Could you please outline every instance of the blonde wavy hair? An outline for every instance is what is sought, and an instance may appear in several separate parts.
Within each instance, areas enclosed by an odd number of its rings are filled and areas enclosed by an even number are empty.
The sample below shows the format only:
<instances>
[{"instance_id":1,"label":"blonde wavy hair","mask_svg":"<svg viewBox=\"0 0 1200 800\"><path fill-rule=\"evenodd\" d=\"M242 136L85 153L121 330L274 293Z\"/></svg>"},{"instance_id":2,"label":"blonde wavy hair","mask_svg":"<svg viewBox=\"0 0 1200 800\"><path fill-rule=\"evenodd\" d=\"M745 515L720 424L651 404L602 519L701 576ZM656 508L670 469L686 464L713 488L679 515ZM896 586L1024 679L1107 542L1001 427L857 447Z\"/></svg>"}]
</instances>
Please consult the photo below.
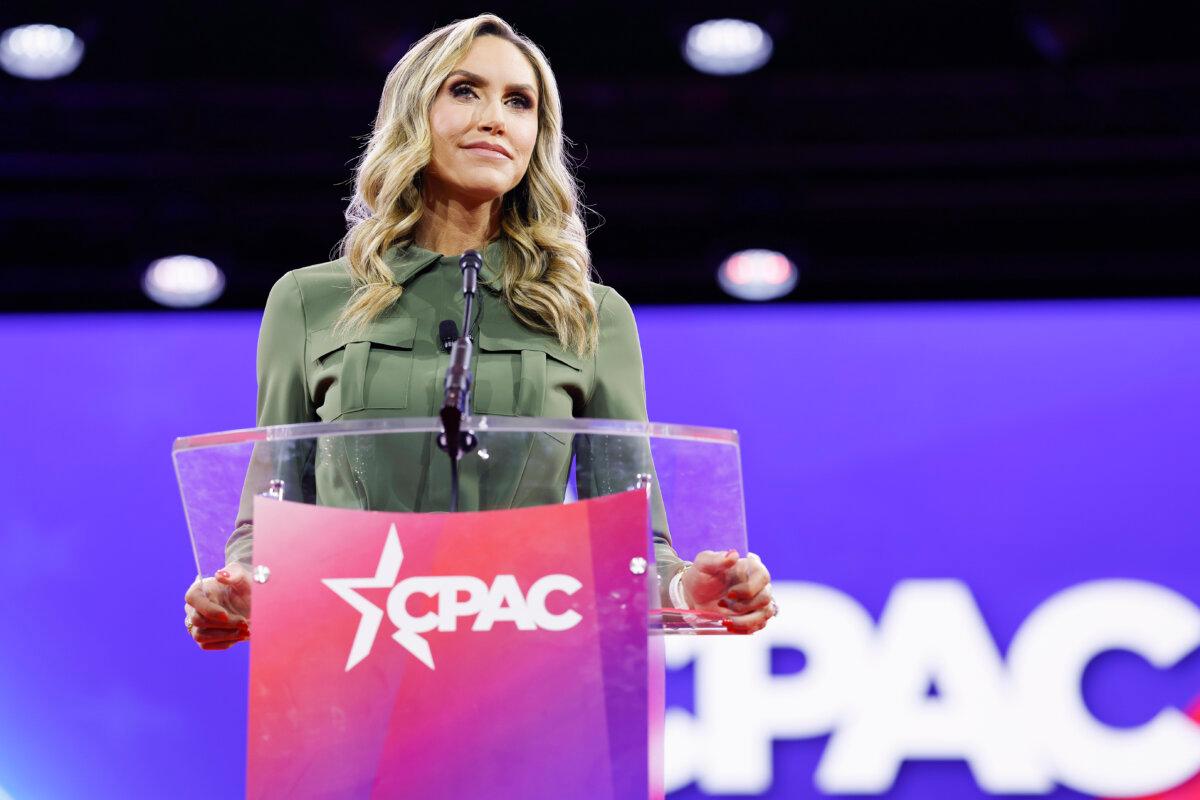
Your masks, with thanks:
<instances>
[{"instance_id":1,"label":"blonde wavy hair","mask_svg":"<svg viewBox=\"0 0 1200 800\"><path fill-rule=\"evenodd\" d=\"M372 134L356 168L354 196L346 212L348 230L339 251L347 260L354 290L336 325L347 330L364 326L390 308L400 297L404 288L396 283L383 257L392 244L410 245L423 209L419 178L431 159L432 145L429 111L443 83L479 36L496 36L511 42L524 54L536 73L538 85L538 127L536 143L524 178L503 199L500 224L503 262L499 267L502 297L517 319L529 327L555 335L563 347L582 356L595 352L598 335L598 314L589 284L592 271L578 187L566 154L560 100L555 79L543 52L498 16L484 14L436 29L414 44L390 72L386 80Z\"/></svg>"}]
</instances>

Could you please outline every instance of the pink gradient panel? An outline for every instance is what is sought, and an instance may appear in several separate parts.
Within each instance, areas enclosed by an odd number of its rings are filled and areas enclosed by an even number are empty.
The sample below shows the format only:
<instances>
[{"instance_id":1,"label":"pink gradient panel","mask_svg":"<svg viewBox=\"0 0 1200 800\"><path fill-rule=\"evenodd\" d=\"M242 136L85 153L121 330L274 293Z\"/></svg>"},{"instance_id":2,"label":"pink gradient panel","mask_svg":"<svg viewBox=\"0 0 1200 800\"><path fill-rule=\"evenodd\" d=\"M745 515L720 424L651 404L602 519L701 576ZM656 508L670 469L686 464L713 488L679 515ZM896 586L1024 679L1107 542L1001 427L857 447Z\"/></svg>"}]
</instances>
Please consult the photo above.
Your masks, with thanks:
<instances>
[{"instance_id":1,"label":"pink gradient panel","mask_svg":"<svg viewBox=\"0 0 1200 800\"><path fill-rule=\"evenodd\" d=\"M256 501L255 563L270 567L270 580L255 587L250 683L248 797L560 797L627 798L648 796L647 577L631 574L629 560L646 552L648 529L645 493L633 491L574 504L508 511L453 514L411 514L335 509L261 499ZM472 576L495 589L510 574L523 595L545 576L571 576L581 585L571 593L561 587L546 596L536 630L520 630L516 622L497 619L488 630L471 630L479 616L468 608L455 621L456 629L421 631L433 668L391 638L398 628L387 600L393 585L418 585L414 579ZM358 634L364 614L323 580L360 578L352 593L381 620L373 635ZM407 603L409 637L417 633L412 620L439 608L437 599L415 592ZM369 648L347 669L356 634ZM472 599L466 589L452 593L461 604ZM453 586L446 580L422 583L422 588Z\"/></svg>"}]
</instances>

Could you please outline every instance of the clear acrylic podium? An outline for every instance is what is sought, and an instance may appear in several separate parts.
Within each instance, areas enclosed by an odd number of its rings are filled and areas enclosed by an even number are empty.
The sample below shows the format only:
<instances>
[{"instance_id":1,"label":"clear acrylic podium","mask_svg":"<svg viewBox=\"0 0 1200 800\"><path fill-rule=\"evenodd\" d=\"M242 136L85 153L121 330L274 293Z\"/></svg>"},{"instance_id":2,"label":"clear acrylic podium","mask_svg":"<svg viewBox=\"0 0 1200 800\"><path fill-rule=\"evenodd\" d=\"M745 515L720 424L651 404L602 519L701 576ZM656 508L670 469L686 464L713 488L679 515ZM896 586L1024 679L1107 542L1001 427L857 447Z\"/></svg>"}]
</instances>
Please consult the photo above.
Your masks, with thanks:
<instances>
[{"instance_id":1,"label":"clear acrylic podium","mask_svg":"<svg viewBox=\"0 0 1200 800\"><path fill-rule=\"evenodd\" d=\"M247 789L249 797L539 797L624 798L661 796L662 635L724 634L716 615L671 608L665 577L703 550L747 552L739 445L735 431L615 420L468 417L463 424L479 442L459 463L459 512L449 515L450 460L435 444L441 425L435 418L392 418L295 425L183 437L175 442L173 455L199 575L205 577L238 560L254 575Z\"/></svg>"}]
</instances>

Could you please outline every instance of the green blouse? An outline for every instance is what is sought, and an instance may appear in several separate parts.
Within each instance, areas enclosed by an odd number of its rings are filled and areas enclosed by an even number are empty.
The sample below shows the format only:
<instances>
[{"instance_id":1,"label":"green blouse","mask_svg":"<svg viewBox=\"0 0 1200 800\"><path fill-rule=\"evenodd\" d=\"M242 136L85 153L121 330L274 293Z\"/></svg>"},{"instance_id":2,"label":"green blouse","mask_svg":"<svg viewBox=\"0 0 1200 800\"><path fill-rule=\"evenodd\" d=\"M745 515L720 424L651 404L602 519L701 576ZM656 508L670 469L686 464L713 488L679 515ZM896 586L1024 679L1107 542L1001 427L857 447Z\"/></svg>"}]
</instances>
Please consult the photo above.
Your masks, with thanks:
<instances>
[{"instance_id":1,"label":"green blouse","mask_svg":"<svg viewBox=\"0 0 1200 800\"><path fill-rule=\"evenodd\" d=\"M403 293L392 309L362 329L348 334L332 330L352 291L345 258L288 272L272 288L265 307L257 351L257 424L261 426L402 416L435 417L441 406L448 355L438 338L441 320L462 321L463 301L458 259L412 245L391 247L384 257ZM612 288L591 283L599 315L599 345L588 358L564 349L552 335L530 329L514 317L499 294L500 242L485 248L473 322L474 354L471 414L479 415L647 420L642 359L635 320L629 304ZM290 455L292 478L303 486L305 471L321 504L384 510L428 511L448 508L448 463L429 435L326 437ZM628 464L643 463L653 473L645 440L591 442L604 438L537 433L482 460L477 453L465 456L460 469L460 509L509 508L562 501L573 454L577 457L577 488L582 498L627 488ZM656 479L651 494L659 575L671 575L682 566L671 545ZM249 490L238 529L230 543L230 558L249 559Z\"/></svg>"}]
</instances>

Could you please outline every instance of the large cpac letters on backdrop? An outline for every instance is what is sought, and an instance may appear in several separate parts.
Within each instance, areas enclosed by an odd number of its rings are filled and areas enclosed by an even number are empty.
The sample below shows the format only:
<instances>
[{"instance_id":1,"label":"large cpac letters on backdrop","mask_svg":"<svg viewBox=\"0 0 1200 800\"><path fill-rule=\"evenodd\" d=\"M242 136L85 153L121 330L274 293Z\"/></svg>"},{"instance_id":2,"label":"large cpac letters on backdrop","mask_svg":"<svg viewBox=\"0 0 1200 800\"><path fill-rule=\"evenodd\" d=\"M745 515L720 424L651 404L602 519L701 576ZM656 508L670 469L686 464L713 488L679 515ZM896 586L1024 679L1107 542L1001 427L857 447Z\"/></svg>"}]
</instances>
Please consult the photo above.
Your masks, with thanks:
<instances>
[{"instance_id":1,"label":"large cpac letters on backdrop","mask_svg":"<svg viewBox=\"0 0 1200 800\"><path fill-rule=\"evenodd\" d=\"M771 784L772 739L830 736L813 782L826 793L883 794L891 788L903 761L914 759L963 759L985 793L1049 793L1057 783L1097 796L1135 796L1173 788L1200 771L1200 728L1178 709L1165 708L1143 726L1125 729L1108 728L1088 712L1079 689L1084 669L1100 653L1111 650L1134 651L1155 667L1168 668L1200 645L1200 609L1182 595L1156 584L1130 580L1098 580L1071 587L1047 599L1026 618L1009 647L1006 665L966 584L953 580L907 580L896 585L877 624L855 599L833 588L805 582L775 582L775 591L784 613L756 637L699 642L669 641L667 665L677 668L695 660L695 717L675 708L667 716L667 789L695 782L708 793L764 792ZM772 647L799 648L807 656L803 670L791 675L771 675L770 655ZM747 732L738 738L721 735L734 727Z\"/></svg>"}]
</instances>

